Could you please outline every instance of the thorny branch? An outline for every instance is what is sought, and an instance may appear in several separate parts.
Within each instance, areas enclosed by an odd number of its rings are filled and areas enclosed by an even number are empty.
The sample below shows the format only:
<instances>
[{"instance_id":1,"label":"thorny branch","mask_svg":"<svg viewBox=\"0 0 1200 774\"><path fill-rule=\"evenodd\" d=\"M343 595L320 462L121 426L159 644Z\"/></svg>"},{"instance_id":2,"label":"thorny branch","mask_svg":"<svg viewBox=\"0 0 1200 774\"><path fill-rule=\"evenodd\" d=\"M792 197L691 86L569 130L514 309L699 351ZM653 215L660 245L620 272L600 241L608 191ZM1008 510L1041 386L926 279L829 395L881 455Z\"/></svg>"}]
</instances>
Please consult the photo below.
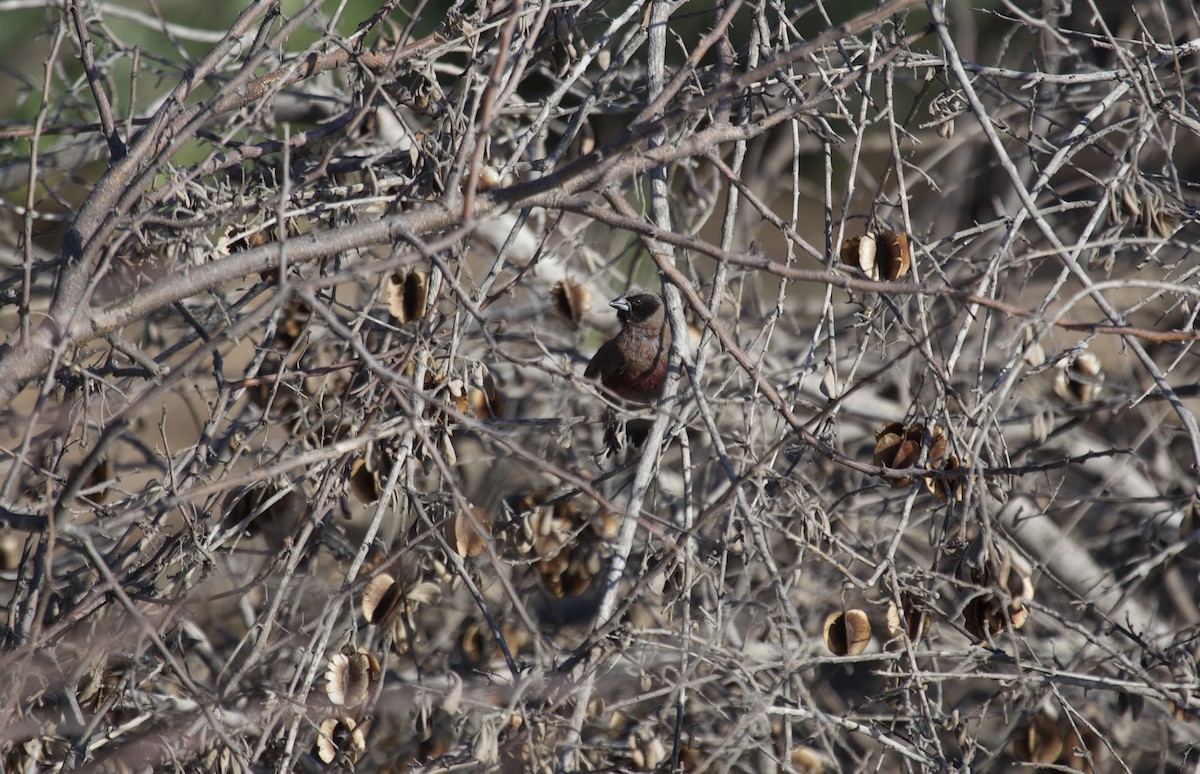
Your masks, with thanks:
<instances>
[{"instance_id":1,"label":"thorny branch","mask_svg":"<svg viewBox=\"0 0 1200 774\"><path fill-rule=\"evenodd\" d=\"M1003 4L995 10L896 0L859 14L827 4L640 2L627 7L535 1L363 7L312 0L290 15L269 1L226 12L219 32L98 2L46 5L44 47L3 71L38 107L34 119L6 121L0 169L1 205L16 215L0 285L0 406L6 415L0 449L0 768L55 770L137 764L184 771L399 769L788 771L989 770L1022 763L1076 771L1182 769L1197 764L1200 543L1197 240L1200 20L1188 2ZM656 406L619 405L581 374L616 326L606 301L636 286L662 293L674 333L669 386Z\"/></svg>"}]
</instances>

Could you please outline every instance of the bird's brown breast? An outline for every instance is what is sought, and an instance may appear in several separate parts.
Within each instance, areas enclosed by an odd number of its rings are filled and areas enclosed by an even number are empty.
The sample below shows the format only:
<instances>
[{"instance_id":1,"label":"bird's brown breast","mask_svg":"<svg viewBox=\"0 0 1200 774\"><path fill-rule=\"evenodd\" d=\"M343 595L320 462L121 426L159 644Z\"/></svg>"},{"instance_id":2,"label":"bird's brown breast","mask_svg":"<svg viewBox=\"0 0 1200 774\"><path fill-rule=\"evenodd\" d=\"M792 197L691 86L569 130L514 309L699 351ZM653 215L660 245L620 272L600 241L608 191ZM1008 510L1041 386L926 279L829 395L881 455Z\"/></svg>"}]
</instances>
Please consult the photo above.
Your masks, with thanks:
<instances>
[{"instance_id":1,"label":"bird's brown breast","mask_svg":"<svg viewBox=\"0 0 1200 774\"><path fill-rule=\"evenodd\" d=\"M644 322L627 324L618 335L601 346L587 367L585 374L588 378L599 378L603 386L622 399L641 402L653 402L660 396L667 368L671 337L669 325L661 314Z\"/></svg>"}]
</instances>

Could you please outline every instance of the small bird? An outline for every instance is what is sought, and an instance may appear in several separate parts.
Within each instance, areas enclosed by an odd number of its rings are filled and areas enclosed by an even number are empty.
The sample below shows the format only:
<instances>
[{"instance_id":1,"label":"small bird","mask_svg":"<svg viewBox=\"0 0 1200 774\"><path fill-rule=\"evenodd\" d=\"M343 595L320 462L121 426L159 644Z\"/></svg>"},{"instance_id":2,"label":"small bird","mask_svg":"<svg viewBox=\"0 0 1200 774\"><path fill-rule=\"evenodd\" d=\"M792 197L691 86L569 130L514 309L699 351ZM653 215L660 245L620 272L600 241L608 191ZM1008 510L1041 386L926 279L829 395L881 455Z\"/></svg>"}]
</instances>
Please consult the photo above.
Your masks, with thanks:
<instances>
[{"instance_id":1,"label":"small bird","mask_svg":"<svg viewBox=\"0 0 1200 774\"><path fill-rule=\"evenodd\" d=\"M609 303L616 310L622 329L616 336L603 344L591 360L585 372L585 378L598 379L606 389L625 401L653 404L660 397L666 375L671 341L671 328L666 319L663 301L658 295L640 291L631 295L624 295Z\"/></svg>"}]
</instances>

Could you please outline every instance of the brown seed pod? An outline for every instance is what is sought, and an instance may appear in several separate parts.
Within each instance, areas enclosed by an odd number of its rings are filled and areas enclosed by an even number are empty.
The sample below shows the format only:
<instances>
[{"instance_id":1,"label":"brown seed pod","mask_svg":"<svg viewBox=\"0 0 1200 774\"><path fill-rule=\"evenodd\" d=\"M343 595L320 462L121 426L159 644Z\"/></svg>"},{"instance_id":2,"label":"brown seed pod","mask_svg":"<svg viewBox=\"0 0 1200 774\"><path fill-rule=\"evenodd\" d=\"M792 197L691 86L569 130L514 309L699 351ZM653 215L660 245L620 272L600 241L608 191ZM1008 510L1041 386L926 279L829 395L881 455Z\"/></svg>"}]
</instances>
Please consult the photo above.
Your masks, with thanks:
<instances>
[{"instance_id":1,"label":"brown seed pod","mask_svg":"<svg viewBox=\"0 0 1200 774\"><path fill-rule=\"evenodd\" d=\"M973 637L982 642L999 633L1004 628L1004 619L1001 615L994 595L985 595L972 599L963 609L964 626Z\"/></svg>"},{"instance_id":2,"label":"brown seed pod","mask_svg":"<svg viewBox=\"0 0 1200 774\"><path fill-rule=\"evenodd\" d=\"M350 717L331 717L322 721L318 728L317 751L319 759L327 764L332 764L336 761L343 760L349 763L355 762L366 749L365 735L362 728Z\"/></svg>"},{"instance_id":3,"label":"brown seed pod","mask_svg":"<svg viewBox=\"0 0 1200 774\"><path fill-rule=\"evenodd\" d=\"M421 270L413 270L404 275L396 271L388 277L386 284L386 296L389 313L401 324L416 321L424 317L428 306L429 277L428 272Z\"/></svg>"},{"instance_id":4,"label":"brown seed pod","mask_svg":"<svg viewBox=\"0 0 1200 774\"><path fill-rule=\"evenodd\" d=\"M925 426L920 424L905 427L897 422L889 422L876 432L877 441L874 450L874 461L877 466L893 469L902 469L916 466L919 462L926 434ZM912 478L888 478L893 487L904 487L912 484Z\"/></svg>"},{"instance_id":5,"label":"brown seed pod","mask_svg":"<svg viewBox=\"0 0 1200 774\"><path fill-rule=\"evenodd\" d=\"M282 548L296 532L304 515L306 505L303 497L295 489L282 492L274 484L262 484L247 490L229 493L224 504L225 514L224 521L225 527L233 527L249 519L244 528L246 536L251 537L261 534L268 544L275 548Z\"/></svg>"},{"instance_id":6,"label":"brown seed pod","mask_svg":"<svg viewBox=\"0 0 1200 774\"><path fill-rule=\"evenodd\" d=\"M1009 620L1014 629L1020 629L1027 620L1029 613L1025 603L1032 600L1034 596L1034 587L1032 579L1032 568L1016 551L1008 550L1005 555L997 574L997 586L1008 593L1010 600L1006 610Z\"/></svg>"},{"instance_id":7,"label":"brown seed pod","mask_svg":"<svg viewBox=\"0 0 1200 774\"><path fill-rule=\"evenodd\" d=\"M898 609L894 601L889 602L886 615L888 633L893 637L902 634L914 642L919 640L929 632L931 625L931 616L923 608L913 596L903 592L900 596L902 606Z\"/></svg>"},{"instance_id":8,"label":"brown seed pod","mask_svg":"<svg viewBox=\"0 0 1200 774\"><path fill-rule=\"evenodd\" d=\"M467 392L466 399L467 408L479 419L497 418L503 415L504 403L503 398L497 388L496 382L490 370L483 363L477 363L472 376L472 383Z\"/></svg>"},{"instance_id":9,"label":"brown seed pod","mask_svg":"<svg viewBox=\"0 0 1200 774\"><path fill-rule=\"evenodd\" d=\"M448 520L445 527L445 537L451 548L461 557L467 558L477 556L486 550L486 539L491 533L491 527L487 514L480 508L472 506L469 513L461 513Z\"/></svg>"},{"instance_id":10,"label":"brown seed pod","mask_svg":"<svg viewBox=\"0 0 1200 774\"><path fill-rule=\"evenodd\" d=\"M368 464L366 459L359 457L354 460L351 465L348 479L351 491L361 502L368 504L376 502L380 498L381 494L378 478Z\"/></svg>"},{"instance_id":11,"label":"brown seed pod","mask_svg":"<svg viewBox=\"0 0 1200 774\"><path fill-rule=\"evenodd\" d=\"M361 593L360 606L364 617L368 623L378 625L387 622L396 610L403 598L401 586L394 577L386 573L381 573L370 580Z\"/></svg>"},{"instance_id":12,"label":"brown seed pod","mask_svg":"<svg viewBox=\"0 0 1200 774\"><path fill-rule=\"evenodd\" d=\"M1079 405L1090 403L1099 396L1104 378L1099 358L1091 352L1082 352L1073 358L1059 361L1056 365L1056 371L1054 379L1054 393L1070 404Z\"/></svg>"},{"instance_id":13,"label":"brown seed pod","mask_svg":"<svg viewBox=\"0 0 1200 774\"><path fill-rule=\"evenodd\" d=\"M275 341L275 348L281 350L290 350L299 339L307 326L312 314L311 310L304 302L297 298L291 298L284 304L276 330Z\"/></svg>"},{"instance_id":14,"label":"brown seed pod","mask_svg":"<svg viewBox=\"0 0 1200 774\"><path fill-rule=\"evenodd\" d=\"M860 268L870 279L892 281L908 274L911 267L911 257L907 234L902 232L884 231L877 236L869 232L861 237L854 237L844 241L840 251L840 258L844 264Z\"/></svg>"},{"instance_id":15,"label":"brown seed pod","mask_svg":"<svg viewBox=\"0 0 1200 774\"><path fill-rule=\"evenodd\" d=\"M368 697L371 688L377 681L381 672L380 664L372 654L360 649L357 653L338 653L330 658L326 673L326 692L329 699L334 705L352 708L362 704Z\"/></svg>"},{"instance_id":16,"label":"brown seed pod","mask_svg":"<svg viewBox=\"0 0 1200 774\"><path fill-rule=\"evenodd\" d=\"M13 532L3 531L0 535L0 570L14 570L19 566L23 552L23 543Z\"/></svg>"},{"instance_id":17,"label":"brown seed pod","mask_svg":"<svg viewBox=\"0 0 1200 774\"><path fill-rule=\"evenodd\" d=\"M1014 744L1014 753L1021 760L1028 763L1047 764L1057 761L1063 750L1063 738L1054 720L1038 711L1029 723L1018 731Z\"/></svg>"},{"instance_id":18,"label":"brown seed pod","mask_svg":"<svg viewBox=\"0 0 1200 774\"><path fill-rule=\"evenodd\" d=\"M93 468L87 477L82 488L85 491L100 488L88 496L96 503L102 503L107 499L109 492L108 482L113 479L113 464L106 456Z\"/></svg>"},{"instance_id":19,"label":"brown seed pod","mask_svg":"<svg viewBox=\"0 0 1200 774\"><path fill-rule=\"evenodd\" d=\"M792 768L801 774L823 774L825 766L820 754L812 748L802 746L794 749L789 755L789 760Z\"/></svg>"},{"instance_id":20,"label":"brown seed pod","mask_svg":"<svg viewBox=\"0 0 1200 774\"><path fill-rule=\"evenodd\" d=\"M499 171L493 165L485 164L480 167L478 177L477 190L481 192L492 190L502 184L503 179Z\"/></svg>"},{"instance_id":21,"label":"brown seed pod","mask_svg":"<svg viewBox=\"0 0 1200 774\"><path fill-rule=\"evenodd\" d=\"M826 647L836 656L855 656L865 651L871 640L871 629L869 620L865 612L858 608L844 611L835 611L826 617L823 628L823 636Z\"/></svg>"},{"instance_id":22,"label":"brown seed pod","mask_svg":"<svg viewBox=\"0 0 1200 774\"><path fill-rule=\"evenodd\" d=\"M948 437L939 427L932 431L930 447L927 457L927 468L932 469L939 469L946 472L957 470L961 465L959 458L948 451ZM952 499L956 502L961 502L966 494L962 478L937 478L925 477L924 482L926 488L934 497L943 502Z\"/></svg>"},{"instance_id":23,"label":"brown seed pod","mask_svg":"<svg viewBox=\"0 0 1200 774\"><path fill-rule=\"evenodd\" d=\"M1072 769L1088 774L1103 770L1099 763L1107 750L1096 733L1089 728L1081 725L1078 730L1074 728L1068 729L1065 737L1063 757L1065 764Z\"/></svg>"},{"instance_id":24,"label":"brown seed pod","mask_svg":"<svg viewBox=\"0 0 1200 774\"><path fill-rule=\"evenodd\" d=\"M551 297L558 313L574 325L578 326L590 308L590 295L586 288L572 278L566 277L555 284L551 291Z\"/></svg>"}]
</instances>

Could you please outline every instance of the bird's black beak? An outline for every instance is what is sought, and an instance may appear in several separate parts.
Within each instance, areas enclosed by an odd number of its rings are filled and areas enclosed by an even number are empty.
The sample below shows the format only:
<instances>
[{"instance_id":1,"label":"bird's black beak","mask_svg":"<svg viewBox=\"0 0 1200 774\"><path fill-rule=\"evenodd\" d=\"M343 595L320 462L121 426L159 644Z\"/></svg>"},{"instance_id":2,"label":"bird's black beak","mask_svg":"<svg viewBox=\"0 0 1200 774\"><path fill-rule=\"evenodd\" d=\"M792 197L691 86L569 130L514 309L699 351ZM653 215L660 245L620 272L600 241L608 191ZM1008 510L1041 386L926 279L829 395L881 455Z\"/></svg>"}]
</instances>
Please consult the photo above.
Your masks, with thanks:
<instances>
[{"instance_id":1,"label":"bird's black beak","mask_svg":"<svg viewBox=\"0 0 1200 774\"><path fill-rule=\"evenodd\" d=\"M610 306L622 312L629 312L632 308L627 296L623 295L610 302Z\"/></svg>"}]
</instances>

